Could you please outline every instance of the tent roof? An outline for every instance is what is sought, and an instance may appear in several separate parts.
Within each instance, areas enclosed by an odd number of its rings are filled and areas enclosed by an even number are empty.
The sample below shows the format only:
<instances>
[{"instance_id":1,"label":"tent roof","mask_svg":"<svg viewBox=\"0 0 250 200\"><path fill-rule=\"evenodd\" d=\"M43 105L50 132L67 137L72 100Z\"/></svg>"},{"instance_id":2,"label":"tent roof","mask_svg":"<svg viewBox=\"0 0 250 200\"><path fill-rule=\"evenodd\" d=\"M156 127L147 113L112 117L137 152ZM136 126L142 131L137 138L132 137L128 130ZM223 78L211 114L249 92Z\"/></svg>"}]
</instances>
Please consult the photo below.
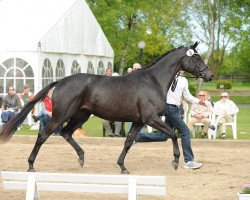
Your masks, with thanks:
<instances>
[{"instance_id":1,"label":"tent roof","mask_svg":"<svg viewBox=\"0 0 250 200\"><path fill-rule=\"evenodd\" d=\"M113 50L108 41L100 26L96 20L93 14L84 0L0 0L0 25L1 29L0 34L0 51L38 51L38 43L40 42L42 52L71 53L76 54L96 55L100 56L113 57Z\"/></svg>"}]
</instances>

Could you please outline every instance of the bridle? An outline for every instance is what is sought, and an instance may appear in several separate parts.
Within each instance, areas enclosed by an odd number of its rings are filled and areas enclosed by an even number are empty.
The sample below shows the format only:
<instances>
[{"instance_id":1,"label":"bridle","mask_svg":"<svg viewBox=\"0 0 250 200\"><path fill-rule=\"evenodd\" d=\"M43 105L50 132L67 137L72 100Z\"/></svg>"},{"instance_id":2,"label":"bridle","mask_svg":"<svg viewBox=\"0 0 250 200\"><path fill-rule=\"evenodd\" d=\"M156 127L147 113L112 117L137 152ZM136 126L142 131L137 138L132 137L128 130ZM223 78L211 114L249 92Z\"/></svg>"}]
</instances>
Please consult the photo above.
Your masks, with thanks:
<instances>
[{"instance_id":1,"label":"bridle","mask_svg":"<svg viewBox=\"0 0 250 200\"><path fill-rule=\"evenodd\" d=\"M188 64L188 68L190 68L190 58L195 67L198 72L197 76L195 77L198 78L202 78L202 76L203 72L207 70L208 68L208 67L206 64L204 68L203 66L203 69L200 70L198 66L197 62L199 59L200 58L195 58L194 60L195 55L194 57L195 53L196 55L200 55L198 53L194 52L194 50L193 49L189 49L186 54L187 54L188 58L189 56Z\"/></svg>"}]
</instances>

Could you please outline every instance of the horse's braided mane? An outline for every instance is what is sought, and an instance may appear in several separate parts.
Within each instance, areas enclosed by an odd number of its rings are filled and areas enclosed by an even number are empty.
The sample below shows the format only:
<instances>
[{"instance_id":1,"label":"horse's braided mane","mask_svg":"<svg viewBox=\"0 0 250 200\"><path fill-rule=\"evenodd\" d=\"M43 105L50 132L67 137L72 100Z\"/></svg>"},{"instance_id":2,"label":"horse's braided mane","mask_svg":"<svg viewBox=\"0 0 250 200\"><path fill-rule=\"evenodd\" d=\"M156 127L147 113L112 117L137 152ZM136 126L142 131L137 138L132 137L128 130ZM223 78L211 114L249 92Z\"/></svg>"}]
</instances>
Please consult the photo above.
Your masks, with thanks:
<instances>
[{"instance_id":1,"label":"horse's braided mane","mask_svg":"<svg viewBox=\"0 0 250 200\"><path fill-rule=\"evenodd\" d=\"M185 46L181 46L177 48L175 48L170 50L158 57L154 59L153 60L150 64L143 68L144 69L150 68L151 67L157 63L157 62L170 53L178 49L180 49L184 47Z\"/></svg>"}]
</instances>

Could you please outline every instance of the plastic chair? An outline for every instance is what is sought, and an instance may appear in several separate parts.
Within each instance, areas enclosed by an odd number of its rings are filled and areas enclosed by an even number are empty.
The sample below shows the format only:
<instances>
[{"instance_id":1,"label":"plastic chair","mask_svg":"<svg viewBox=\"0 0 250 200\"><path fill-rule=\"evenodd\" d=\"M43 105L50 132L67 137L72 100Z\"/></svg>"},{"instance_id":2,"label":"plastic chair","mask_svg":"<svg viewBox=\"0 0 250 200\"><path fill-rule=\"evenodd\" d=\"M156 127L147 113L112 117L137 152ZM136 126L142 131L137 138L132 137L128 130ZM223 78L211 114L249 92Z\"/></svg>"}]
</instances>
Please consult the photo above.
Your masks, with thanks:
<instances>
[{"instance_id":1,"label":"plastic chair","mask_svg":"<svg viewBox=\"0 0 250 200\"><path fill-rule=\"evenodd\" d=\"M191 132L193 136L194 139L195 135L195 134L198 129L198 127L202 127L203 129L204 124L200 122L196 122L198 123L195 123L192 130L191 131ZM212 123L213 119L212 121L212 115L213 114L209 115L209 118ZM191 117L191 113L188 114L188 119L192 118ZM208 137L209 139L209 136Z\"/></svg>"},{"instance_id":2,"label":"plastic chair","mask_svg":"<svg viewBox=\"0 0 250 200\"><path fill-rule=\"evenodd\" d=\"M225 123L226 126L230 126L232 127L233 139L236 140L237 138L237 113L233 115L233 122L229 122ZM214 133L216 135L210 135L213 136L214 139L218 138L217 125ZM214 123L216 119L216 118L215 114L214 117Z\"/></svg>"}]
</instances>

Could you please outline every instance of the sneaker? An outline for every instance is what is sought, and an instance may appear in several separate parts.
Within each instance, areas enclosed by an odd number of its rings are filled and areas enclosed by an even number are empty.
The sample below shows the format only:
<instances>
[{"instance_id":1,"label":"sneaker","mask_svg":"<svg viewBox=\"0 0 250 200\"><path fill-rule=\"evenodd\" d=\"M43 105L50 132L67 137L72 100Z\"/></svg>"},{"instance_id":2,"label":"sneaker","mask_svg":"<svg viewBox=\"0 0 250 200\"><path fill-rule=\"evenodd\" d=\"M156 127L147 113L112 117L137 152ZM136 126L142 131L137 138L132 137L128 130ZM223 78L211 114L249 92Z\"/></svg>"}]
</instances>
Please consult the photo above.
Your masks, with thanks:
<instances>
[{"instance_id":1,"label":"sneaker","mask_svg":"<svg viewBox=\"0 0 250 200\"><path fill-rule=\"evenodd\" d=\"M226 134L224 133L222 133L222 139L226 139Z\"/></svg>"},{"instance_id":2,"label":"sneaker","mask_svg":"<svg viewBox=\"0 0 250 200\"><path fill-rule=\"evenodd\" d=\"M32 117L35 123L41 119L37 116L33 115L32 115Z\"/></svg>"},{"instance_id":3,"label":"sneaker","mask_svg":"<svg viewBox=\"0 0 250 200\"><path fill-rule=\"evenodd\" d=\"M202 167L204 165L202 163L198 163L195 161L189 161L185 163L184 163L183 167L186 169L198 169Z\"/></svg>"}]
</instances>

